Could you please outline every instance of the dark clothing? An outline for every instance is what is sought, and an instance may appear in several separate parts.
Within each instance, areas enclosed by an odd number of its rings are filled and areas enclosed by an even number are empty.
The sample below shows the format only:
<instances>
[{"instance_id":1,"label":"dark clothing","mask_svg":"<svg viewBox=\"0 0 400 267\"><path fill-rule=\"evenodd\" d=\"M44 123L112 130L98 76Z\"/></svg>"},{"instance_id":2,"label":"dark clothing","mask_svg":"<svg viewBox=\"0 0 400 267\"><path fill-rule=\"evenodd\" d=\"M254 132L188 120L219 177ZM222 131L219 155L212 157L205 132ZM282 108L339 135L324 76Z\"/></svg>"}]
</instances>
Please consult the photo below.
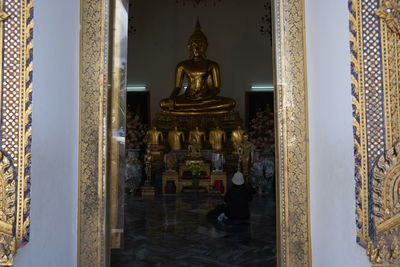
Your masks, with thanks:
<instances>
[{"instance_id":1,"label":"dark clothing","mask_svg":"<svg viewBox=\"0 0 400 267\"><path fill-rule=\"evenodd\" d=\"M249 203L252 199L252 194L250 189L245 185L233 185L228 190L225 196L225 201L227 205L225 215L231 220L244 219L248 219L250 216Z\"/></svg>"}]
</instances>

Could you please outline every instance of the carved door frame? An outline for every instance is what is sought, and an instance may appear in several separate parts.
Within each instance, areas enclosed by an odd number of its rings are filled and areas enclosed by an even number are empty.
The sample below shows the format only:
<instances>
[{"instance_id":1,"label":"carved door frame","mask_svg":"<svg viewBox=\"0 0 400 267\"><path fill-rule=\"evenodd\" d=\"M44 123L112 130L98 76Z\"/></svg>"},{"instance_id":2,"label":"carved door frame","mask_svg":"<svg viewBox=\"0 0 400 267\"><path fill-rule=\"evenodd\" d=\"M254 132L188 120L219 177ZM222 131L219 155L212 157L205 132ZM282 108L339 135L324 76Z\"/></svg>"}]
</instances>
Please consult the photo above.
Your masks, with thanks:
<instances>
[{"instance_id":1,"label":"carved door frame","mask_svg":"<svg viewBox=\"0 0 400 267\"><path fill-rule=\"evenodd\" d=\"M311 266L310 210L309 185L307 89L305 43L305 19L304 0L274 0L272 11L274 19L274 39L275 77L274 81L275 93L275 110L277 194L277 257L279 266ZM107 244L106 217L107 190L106 185L106 156L107 70L109 0L81 0L80 81L80 114L79 129L80 133L79 156L78 245L78 266L107 266L109 261L109 248Z\"/></svg>"}]
</instances>

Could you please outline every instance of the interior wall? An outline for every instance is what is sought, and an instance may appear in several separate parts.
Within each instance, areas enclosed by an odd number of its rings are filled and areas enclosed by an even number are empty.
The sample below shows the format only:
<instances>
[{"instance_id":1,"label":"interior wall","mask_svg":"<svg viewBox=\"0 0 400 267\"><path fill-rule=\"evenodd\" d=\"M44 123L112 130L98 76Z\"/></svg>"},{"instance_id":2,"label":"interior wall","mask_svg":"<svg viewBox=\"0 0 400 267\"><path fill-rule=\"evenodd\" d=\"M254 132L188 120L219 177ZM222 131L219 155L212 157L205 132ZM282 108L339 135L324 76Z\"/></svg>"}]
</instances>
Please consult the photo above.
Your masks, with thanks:
<instances>
[{"instance_id":1,"label":"interior wall","mask_svg":"<svg viewBox=\"0 0 400 267\"><path fill-rule=\"evenodd\" d=\"M272 56L272 50L268 36L261 34L260 29L265 11L264 5L266 0L224 0L213 6L212 2L205 7L203 4L193 8L192 0L185 0L186 4L182 4L183 0L133 0L133 9L135 34L129 36L128 65L128 85L147 85L151 92L151 110L153 119L156 112L160 111L159 104L160 100L169 96L173 89L174 83L175 68L178 62L188 59L187 42L194 29L197 17L199 16L202 29L208 39L208 47L207 58L218 63L220 67L221 77L221 96L234 98L237 103L237 109L244 121L245 103L244 99L245 91L250 89L252 84L272 85L273 81Z\"/></svg>"},{"instance_id":2,"label":"interior wall","mask_svg":"<svg viewBox=\"0 0 400 267\"><path fill-rule=\"evenodd\" d=\"M312 254L313 266L333 267L338 266L370 266L364 249L356 243L355 204L354 164L353 147L351 82L350 69L349 28L348 0L306 0L306 26L309 115L310 165L310 192L311 224Z\"/></svg>"},{"instance_id":3,"label":"interior wall","mask_svg":"<svg viewBox=\"0 0 400 267\"><path fill-rule=\"evenodd\" d=\"M76 266L77 258L77 207L78 191L77 182L78 166L79 84L79 18L80 0L35 0L34 5L35 16L34 20L33 107L32 145L31 194L31 215L30 242L24 247L19 250L15 260L14 267L39 266L52 266L67 267Z\"/></svg>"}]
</instances>

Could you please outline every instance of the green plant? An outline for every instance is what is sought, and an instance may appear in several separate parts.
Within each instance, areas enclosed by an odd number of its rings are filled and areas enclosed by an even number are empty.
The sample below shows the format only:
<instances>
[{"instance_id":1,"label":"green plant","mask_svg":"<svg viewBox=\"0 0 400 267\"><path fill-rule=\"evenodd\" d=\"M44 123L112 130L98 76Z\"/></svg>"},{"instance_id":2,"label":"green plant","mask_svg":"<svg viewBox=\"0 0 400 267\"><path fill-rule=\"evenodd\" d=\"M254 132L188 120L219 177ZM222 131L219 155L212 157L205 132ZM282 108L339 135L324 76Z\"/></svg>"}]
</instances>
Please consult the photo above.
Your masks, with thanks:
<instances>
[{"instance_id":1,"label":"green plant","mask_svg":"<svg viewBox=\"0 0 400 267\"><path fill-rule=\"evenodd\" d=\"M202 167L203 167L203 163L201 162L197 162L191 161L186 164L188 165L191 172L192 176L200 176Z\"/></svg>"}]
</instances>

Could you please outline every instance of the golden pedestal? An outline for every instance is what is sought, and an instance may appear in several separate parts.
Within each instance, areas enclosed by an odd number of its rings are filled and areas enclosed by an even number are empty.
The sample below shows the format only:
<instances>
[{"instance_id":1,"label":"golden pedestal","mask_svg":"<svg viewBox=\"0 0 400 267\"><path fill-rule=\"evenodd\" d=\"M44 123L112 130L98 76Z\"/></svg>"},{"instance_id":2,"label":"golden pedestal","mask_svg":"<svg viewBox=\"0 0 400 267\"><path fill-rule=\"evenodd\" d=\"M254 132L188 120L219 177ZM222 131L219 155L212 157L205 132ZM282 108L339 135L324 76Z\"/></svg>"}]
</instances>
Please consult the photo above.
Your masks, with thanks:
<instances>
[{"instance_id":1,"label":"golden pedestal","mask_svg":"<svg viewBox=\"0 0 400 267\"><path fill-rule=\"evenodd\" d=\"M222 194L224 195L227 189L227 177L226 172L217 171L213 171L211 174L210 188L214 186L216 181L222 181L222 184L224 189Z\"/></svg>"},{"instance_id":2,"label":"golden pedestal","mask_svg":"<svg viewBox=\"0 0 400 267\"><path fill-rule=\"evenodd\" d=\"M178 172L177 172L173 170L166 170L168 171L164 171L162 175L162 191L164 195L168 195L165 192L165 187L167 183L167 181L174 181L176 188L176 192L180 192L178 190L179 179L178 178Z\"/></svg>"}]
</instances>

